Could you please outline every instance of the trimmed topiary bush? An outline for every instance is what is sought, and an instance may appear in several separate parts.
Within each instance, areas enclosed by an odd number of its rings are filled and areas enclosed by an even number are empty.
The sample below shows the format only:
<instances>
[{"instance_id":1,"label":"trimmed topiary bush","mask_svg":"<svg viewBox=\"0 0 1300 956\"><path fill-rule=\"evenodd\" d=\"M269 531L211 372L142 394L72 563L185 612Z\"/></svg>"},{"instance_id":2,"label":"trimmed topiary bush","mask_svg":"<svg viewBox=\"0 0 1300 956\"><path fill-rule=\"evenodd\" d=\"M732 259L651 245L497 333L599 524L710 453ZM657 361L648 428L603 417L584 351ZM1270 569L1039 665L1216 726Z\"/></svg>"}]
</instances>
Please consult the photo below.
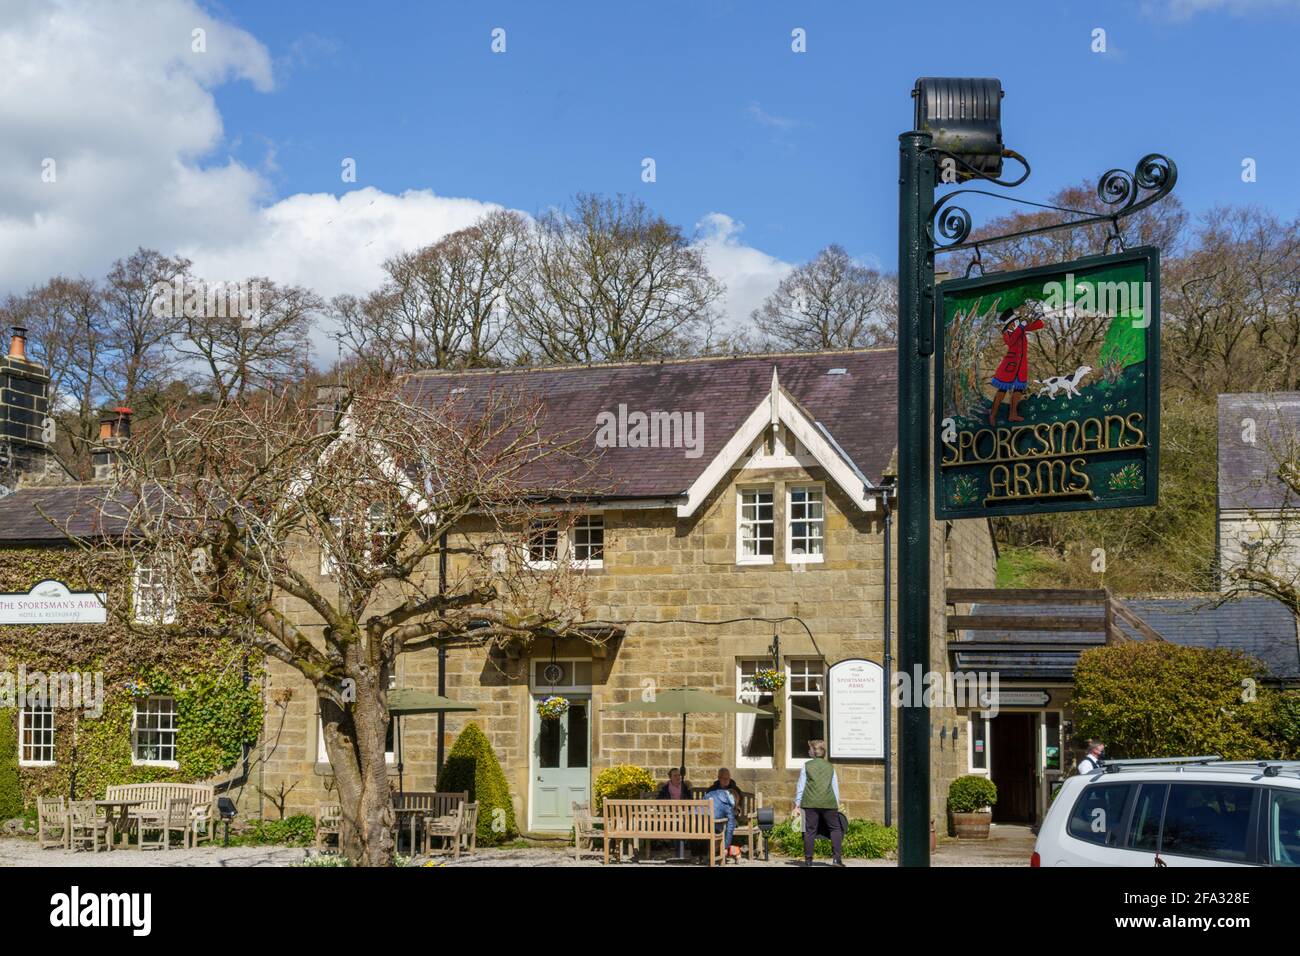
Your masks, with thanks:
<instances>
[{"instance_id":1,"label":"trimmed topiary bush","mask_svg":"<svg viewBox=\"0 0 1300 956\"><path fill-rule=\"evenodd\" d=\"M993 782L987 778L979 775L966 775L954 779L950 785L947 802L947 809L953 813L974 813L993 806L997 801L997 789Z\"/></svg>"},{"instance_id":2,"label":"trimmed topiary bush","mask_svg":"<svg viewBox=\"0 0 1300 956\"><path fill-rule=\"evenodd\" d=\"M23 812L23 802L18 767L18 751L16 725L16 709L0 709L0 820L21 816Z\"/></svg>"},{"instance_id":3,"label":"trimmed topiary bush","mask_svg":"<svg viewBox=\"0 0 1300 956\"><path fill-rule=\"evenodd\" d=\"M898 843L897 827L887 827L874 821L862 819L849 820L842 847L844 858L882 859L897 851ZM774 826L769 837L769 845L772 851L784 856L803 857L803 835L801 831L796 831L790 821L786 820ZM814 843L814 857L830 857L833 850L829 839L819 838Z\"/></svg>"},{"instance_id":4,"label":"trimmed topiary bush","mask_svg":"<svg viewBox=\"0 0 1300 956\"><path fill-rule=\"evenodd\" d=\"M448 755L437 785L440 792L468 791L470 802L478 801L477 840L481 845L496 845L513 839L518 833L507 781L489 740L477 724L471 722L461 732Z\"/></svg>"},{"instance_id":5,"label":"trimmed topiary bush","mask_svg":"<svg viewBox=\"0 0 1300 956\"><path fill-rule=\"evenodd\" d=\"M648 770L635 765L621 764L606 768L597 775L592 792L593 814L599 815L605 799L637 799L642 792L657 790L657 785L653 776Z\"/></svg>"}]
</instances>

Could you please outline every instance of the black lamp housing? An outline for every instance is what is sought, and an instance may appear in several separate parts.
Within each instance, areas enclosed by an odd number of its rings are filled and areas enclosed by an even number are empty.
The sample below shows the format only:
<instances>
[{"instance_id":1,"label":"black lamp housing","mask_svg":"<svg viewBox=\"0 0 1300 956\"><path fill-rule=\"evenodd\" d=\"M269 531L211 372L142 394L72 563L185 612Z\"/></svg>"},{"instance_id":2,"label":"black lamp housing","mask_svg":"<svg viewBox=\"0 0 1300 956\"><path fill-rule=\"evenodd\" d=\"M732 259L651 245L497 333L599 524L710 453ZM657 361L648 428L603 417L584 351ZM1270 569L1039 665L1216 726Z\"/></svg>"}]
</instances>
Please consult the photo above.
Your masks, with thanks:
<instances>
[{"instance_id":1,"label":"black lamp housing","mask_svg":"<svg viewBox=\"0 0 1300 956\"><path fill-rule=\"evenodd\" d=\"M963 163L987 177L998 178L1002 171L1003 147L1001 124L1001 101L1004 94L997 78L958 78L924 77L917 80L913 92L915 111L915 129L931 132L934 147L954 155ZM978 177L959 163L955 171L957 180L962 182Z\"/></svg>"}]
</instances>

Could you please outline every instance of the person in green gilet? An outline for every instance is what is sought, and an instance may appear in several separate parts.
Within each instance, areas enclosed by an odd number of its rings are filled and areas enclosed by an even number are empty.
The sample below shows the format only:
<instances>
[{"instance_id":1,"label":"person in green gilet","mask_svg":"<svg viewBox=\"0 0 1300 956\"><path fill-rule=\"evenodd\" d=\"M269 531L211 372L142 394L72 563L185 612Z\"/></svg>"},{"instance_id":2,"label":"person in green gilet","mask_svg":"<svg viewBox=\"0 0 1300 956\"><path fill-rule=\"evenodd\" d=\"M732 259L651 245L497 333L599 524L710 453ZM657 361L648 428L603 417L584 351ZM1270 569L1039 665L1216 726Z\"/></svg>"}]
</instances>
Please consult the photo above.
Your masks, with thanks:
<instances>
[{"instance_id":1,"label":"person in green gilet","mask_svg":"<svg viewBox=\"0 0 1300 956\"><path fill-rule=\"evenodd\" d=\"M826 758L826 745L822 739L808 741L809 758L800 773L795 798L795 810L803 813L804 866L812 865L816 837L820 835L830 837L833 853L833 865L842 866L843 818L838 809L840 800L838 782L833 765Z\"/></svg>"}]
</instances>

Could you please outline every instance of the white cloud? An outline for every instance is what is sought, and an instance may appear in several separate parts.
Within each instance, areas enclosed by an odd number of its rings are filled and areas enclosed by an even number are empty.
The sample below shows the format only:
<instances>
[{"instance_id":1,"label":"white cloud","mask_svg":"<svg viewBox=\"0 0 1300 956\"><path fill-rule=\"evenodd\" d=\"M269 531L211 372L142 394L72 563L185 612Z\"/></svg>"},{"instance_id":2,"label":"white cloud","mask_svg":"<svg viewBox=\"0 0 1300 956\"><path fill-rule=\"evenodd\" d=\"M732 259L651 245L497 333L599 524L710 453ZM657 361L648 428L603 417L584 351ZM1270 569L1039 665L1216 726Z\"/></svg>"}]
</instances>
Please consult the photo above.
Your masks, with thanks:
<instances>
[{"instance_id":1,"label":"white cloud","mask_svg":"<svg viewBox=\"0 0 1300 956\"><path fill-rule=\"evenodd\" d=\"M1146 12L1162 12L1177 20L1184 20L1209 11L1223 11L1236 16L1246 16L1262 11L1290 9L1300 11L1300 0L1148 0L1144 5Z\"/></svg>"},{"instance_id":2,"label":"white cloud","mask_svg":"<svg viewBox=\"0 0 1300 956\"><path fill-rule=\"evenodd\" d=\"M198 275L213 281L232 281L255 275L308 286L327 297L343 292L364 293L380 284L383 260L399 251L427 244L499 206L473 198L449 198L424 189L391 194L366 186L335 195L300 193L275 201L266 174L275 170L275 141L268 141L260 170L234 160L212 91L224 83L244 82L272 95L276 73L308 66L312 58L333 54L332 42L309 36L277 59L253 36L206 13L192 0L4 0L0 12L0 172L0 293L21 291L56 274L101 276L113 261L143 245L193 258ZM700 223L698 244L718 278L728 286L726 310L732 321L743 323L791 266L739 242L740 223L713 212ZM192 52L192 30L205 29L206 53ZM42 163L53 159L56 181L42 181Z\"/></svg>"},{"instance_id":3,"label":"white cloud","mask_svg":"<svg viewBox=\"0 0 1300 956\"><path fill-rule=\"evenodd\" d=\"M723 213L711 212L696 225L697 237L694 244L701 252L712 274L726 286L724 310L731 326L749 327L751 314L792 269L793 265L740 242L739 237L745 226Z\"/></svg>"}]
</instances>

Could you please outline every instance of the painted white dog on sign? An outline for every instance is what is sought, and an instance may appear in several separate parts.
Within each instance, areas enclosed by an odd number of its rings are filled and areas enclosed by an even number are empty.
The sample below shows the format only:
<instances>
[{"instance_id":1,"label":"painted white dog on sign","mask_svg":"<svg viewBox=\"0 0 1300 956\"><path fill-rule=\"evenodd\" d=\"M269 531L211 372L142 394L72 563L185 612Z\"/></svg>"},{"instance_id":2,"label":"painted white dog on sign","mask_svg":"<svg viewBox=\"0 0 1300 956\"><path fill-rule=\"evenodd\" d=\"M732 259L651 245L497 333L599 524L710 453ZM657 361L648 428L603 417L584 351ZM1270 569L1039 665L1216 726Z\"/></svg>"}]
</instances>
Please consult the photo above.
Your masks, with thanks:
<instances>
[{"instance_id":1,"label":"painted white dog on sign","mask_svg":"<svg viewBox=\"0 0 1300 956\"><path fill-rule=\"evenodd\" d=\"M1036 395L1041 396L1045 394L1050 398L1055 398L1058 392L1063 392L1065 398L1078 397L1077 387L1092 370L1090 366L1083 365L1078 367L1072 375L1066 376L1053 376L1035 383L1041 386Z\"/></svg>"}]
</instances>

